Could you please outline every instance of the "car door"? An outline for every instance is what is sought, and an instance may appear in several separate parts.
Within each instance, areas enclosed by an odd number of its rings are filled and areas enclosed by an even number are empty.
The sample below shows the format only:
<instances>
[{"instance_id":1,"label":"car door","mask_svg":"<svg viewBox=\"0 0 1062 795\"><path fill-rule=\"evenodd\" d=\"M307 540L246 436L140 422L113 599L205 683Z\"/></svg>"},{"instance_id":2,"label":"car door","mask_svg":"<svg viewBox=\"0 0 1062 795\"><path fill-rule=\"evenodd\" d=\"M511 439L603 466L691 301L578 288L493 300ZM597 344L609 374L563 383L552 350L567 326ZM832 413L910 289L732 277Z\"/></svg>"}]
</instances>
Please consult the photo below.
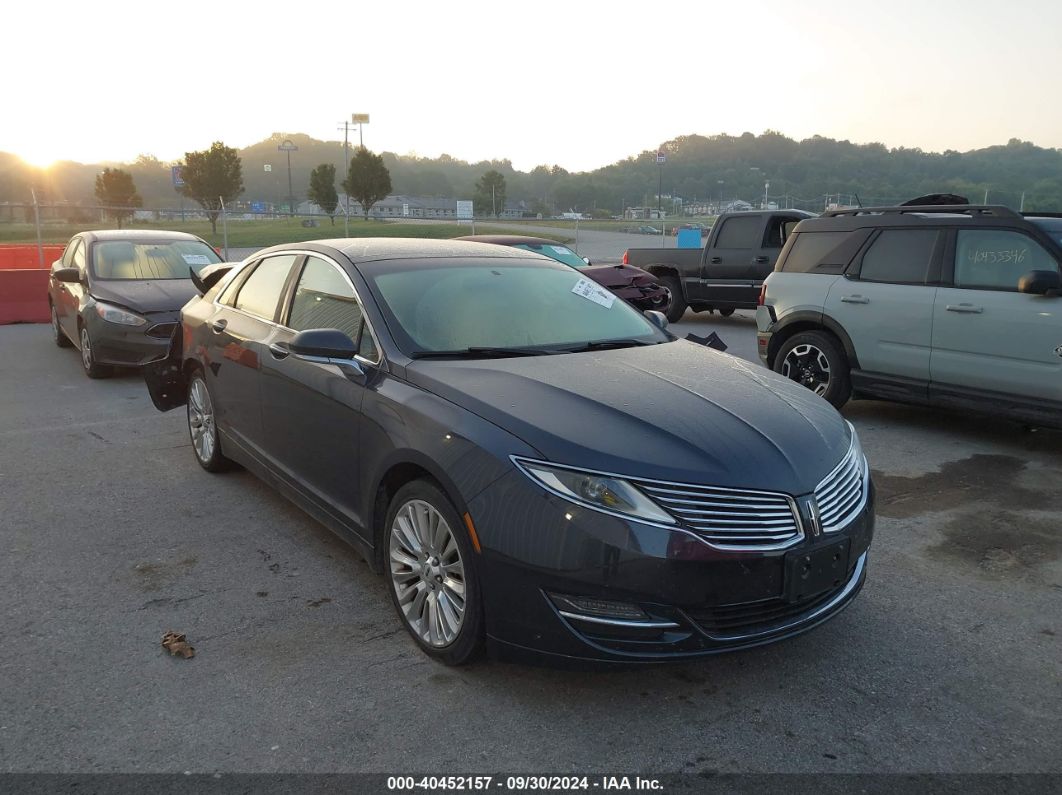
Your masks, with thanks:
<instances>
[{"instance_id":1,"label":"car door","mask_svg":"<svg viewBox=\"0 0 1062 795\"><path fill-rule=\"evenodd\" d=\"M323 255L307 255L285 309L282 325L262 363L261 397L263 409L264 449L274 466L316 502L354 526L364 526L365 506L359 505L360 455L365 390L379 363L378 348L363 314L361 302L349 277L335 261ZM300 331L323 328L338 329L353 339L359 352L351 364L336 365L311 357L305 358L290 352L289 341Z\"/></svg>"},{"instance_id":2,"label":"car door","mask_svg":"<svg viewBox=\"0 0 1062 795\"><path fill-rule=\"evenodd\" d=\"M82 276L80 282L59 282L59 300L57 307L60 323L66 335L80 347L78 324L79 313L87 295L88 274L85 239L78 237L76 241L72 241L69 261L64 263L64 267L77 268Z\"/></svg>"},{"instance_id":3,"label":"car door","mask_svg":"<svg viewBox=\"0 0 1062 795\"><path fill-rule=\"evenodd\" d=\"M765 216L758 214L743 215L736 214L723 219L718 233L710 240L702 270L702 282L699 297L729 302L755 302L752 269L754 257L759 256L763 239Z\"/></svg>"},{"instance_id":4,"label":"car door","mask_svg":"<svg viewBox=\"0 0 1062 795\"><path fill-rule=\"evenodd\" d=\"M898 228L881 230L872 236L843 277L833 282L826 297L824 312L841 326L851 339L861 371L877 379L885 377L905 390L913 390L924 400L929 381L933 313L944 235L938 228Z\"/></svg>"},{"instance_id":5,"label":"car door","mask_svg":"<svg viewBox=\"0 0 1062 795\"><path fill-rule=\"evenodd\" d=\"M931 370L933 395L940 397L955 390L1000 393L1035 400L1062 401L1062 360L1058 351L1062 343L1062 298L1018 293L1019 278L1031 270L1059 271L1059 262L1045 247L1023 230L1001 229L957 229L944 275L948 284L940 288L935 301Z\"/></svg>"},{"instance_id":6,"label":"car door","mask_svg":"<svg viewBox=\"0 0 1062 795\"><path fill-rule=\"evenodd\" d=\"M207 375L219 428L261 457L263 443L262 420L260 400L260 381L263 358L268 356L268 348L278 331L277 318L280 312L283 297L294 265L303 258L297 254L278 254L264 258L250 268L246 275L240 274L215 303L206 323L208 329L204 355L209 364Z\"/></svg>"}]
</instances>

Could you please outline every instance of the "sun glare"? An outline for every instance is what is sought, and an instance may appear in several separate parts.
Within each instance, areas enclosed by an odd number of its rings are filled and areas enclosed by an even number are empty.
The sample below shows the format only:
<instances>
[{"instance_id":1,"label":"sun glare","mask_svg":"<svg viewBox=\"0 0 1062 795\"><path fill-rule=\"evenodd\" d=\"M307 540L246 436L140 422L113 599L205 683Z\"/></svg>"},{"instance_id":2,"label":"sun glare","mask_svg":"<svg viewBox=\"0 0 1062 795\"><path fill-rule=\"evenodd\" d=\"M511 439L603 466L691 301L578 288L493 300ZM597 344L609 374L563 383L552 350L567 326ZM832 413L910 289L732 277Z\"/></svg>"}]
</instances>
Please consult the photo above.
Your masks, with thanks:
<instances>
[{"instance_id":1,"label":"sun glare","mask_svg":"<svg viewBox=\"0 0 1062 795\"><path fill-rule=\"evenodd\" d=\"M41 169L46 169L53 165L59 159L53 155L42 151L38 152L30 150L21 152L19 156L23 161L32 166Z\"/></svg>"}]
</instances>

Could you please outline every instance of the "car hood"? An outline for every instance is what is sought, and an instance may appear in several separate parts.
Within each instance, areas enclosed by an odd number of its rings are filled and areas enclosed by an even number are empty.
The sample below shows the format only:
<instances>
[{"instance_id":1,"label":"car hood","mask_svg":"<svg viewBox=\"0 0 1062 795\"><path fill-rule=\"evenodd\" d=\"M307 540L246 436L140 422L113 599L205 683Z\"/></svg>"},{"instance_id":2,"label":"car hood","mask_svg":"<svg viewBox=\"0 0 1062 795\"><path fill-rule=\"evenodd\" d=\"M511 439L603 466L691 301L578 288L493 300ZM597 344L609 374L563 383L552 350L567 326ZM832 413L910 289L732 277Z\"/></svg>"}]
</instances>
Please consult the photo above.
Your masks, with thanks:
<instances>
[{"instance_id":1,"label":"car hood","mask_svg":"<svg viewBox=\"0 0 1062 795\"><path fill-rule=\"evenodd\" d=\"M607 288L614 288L625 287L633 284L642 285L656 284L657 280L653 275L639 268L627 265L598 265L581 268L580 273Z\"/></svg>"},{"instance_id":2,"label":"car hood","mask_svg":"<svg viewBox=\"0 0 1062 795\"><path fill-rule=\"evenodd\" d=\"M418 361L407 367L407 377L417 385L467 409L522 439L549 461L630 476L741 488L756 488L798 495L810 492L846 454L851 439L844 420L831 405L808 390L761 367L684 340L659 345L593 352L503 359Z\"/></svg>"},{"instance_id":3,"label":"car hood","mask_svg":"<svg viewBox=\"0 0 1062 795\"><path fill-rule=\"evenodd\" d=\"M90 292L96 299L121 305L137 312L148 313L180 310L192 297L198 294L191 279L165 279L161 280L101 280L93 282Z\"/></svg>"}]
</instances>

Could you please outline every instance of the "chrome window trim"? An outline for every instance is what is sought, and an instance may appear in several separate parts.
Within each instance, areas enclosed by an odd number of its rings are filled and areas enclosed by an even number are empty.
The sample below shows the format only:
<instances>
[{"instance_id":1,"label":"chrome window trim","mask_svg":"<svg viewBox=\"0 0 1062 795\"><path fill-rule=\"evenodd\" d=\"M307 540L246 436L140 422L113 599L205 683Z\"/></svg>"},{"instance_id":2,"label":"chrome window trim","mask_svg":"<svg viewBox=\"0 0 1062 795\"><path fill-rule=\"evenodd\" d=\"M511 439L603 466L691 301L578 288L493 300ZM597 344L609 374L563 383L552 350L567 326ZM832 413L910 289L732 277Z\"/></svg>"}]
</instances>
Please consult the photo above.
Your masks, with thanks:
<instances>
[{"instance_id":1,"label":"chrome window trim","mask_svg":"<svg viewBox=\"0 0 1062 795\"><path fill-rule=\"evenodd\" d=\"M362 318L378 351L378 359L374 361L356 353L353 358L373 366L379 366L383 360L383 350L379 343L379 339L374 330L371 322L364 311L365 304L349 276L342 267L329 256L316 251L291 249L282 251L273 252L245 263L230 276L230 280L235 280L244 267L248 267L252 263L258 263L272 256L301 255L317 257L330 264L337 269L350 287L358 303L362 308ZM220 308L237 312L245 316L267 324L275 328L294 333L299 333L290 327L263 318L232 305L221 303L222 296L231 286L231 282L213 299L212 304L216 310ZM295 288L299 283L296 279Z\"/></svg>"},{"instance_id":2,"label":"chrome window trim","mask_svg":"<svg viewBox=\"0 0 1062 795\"><path fill-rule=\"evenodd\" d=\"M679 623L668 621L657 621L614 619L585 615L563 610L558 610L559 615L567 619L597 624L620 627L647 629L660 629L679 628Z\"/></svg>"},{"instance_id":3,"label":"chrome window trim","mask_svg":"<svg viewBox=\"0 0 1062 795\"><path fill-rule=\"evenodd\" d=\"M804 528L795 499L786 493L755 490L744 490L721 487L717 490L738 494L757 494L784 498L789 506L795 520L796 535L784 541L771 544L724 544L707 539L692 529L681 525L677 518L673 525L609 510L591 503L578 500L543 483L525 469L525 463L614 478L626 481L636 488L636 481L672 486L688 486L697 484L680 483L642 478L633 478L627 475L571 466L514 455L509 455L510 460L520 472L539 488L568 502L614 517L684 534L714 549L726 552L760 552L786 549L799 543L805 539ZM652 502L666 512L651 496L642 492ZM704 486L713 489L717 487Z\"/></svg>"}]
</instances>

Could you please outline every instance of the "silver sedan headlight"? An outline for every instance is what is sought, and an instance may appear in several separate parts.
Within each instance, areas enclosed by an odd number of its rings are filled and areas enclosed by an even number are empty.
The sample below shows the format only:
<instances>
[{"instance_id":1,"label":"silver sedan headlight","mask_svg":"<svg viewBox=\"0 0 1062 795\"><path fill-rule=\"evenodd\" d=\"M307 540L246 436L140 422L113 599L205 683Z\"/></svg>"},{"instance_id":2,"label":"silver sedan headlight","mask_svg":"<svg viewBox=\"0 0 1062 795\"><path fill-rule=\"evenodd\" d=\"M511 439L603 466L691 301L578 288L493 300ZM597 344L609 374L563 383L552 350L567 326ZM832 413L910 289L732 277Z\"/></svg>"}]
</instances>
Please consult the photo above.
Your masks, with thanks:
<instances>
[{"instance_id":1,"label":"silver sedan headlight","mask_svg":"<svg viewBox=\"0 0 1062 795\"><path fill-rule=\"evenodd\" d=\"M606 513L643 520L658 524L676 525L675 519L626 480L609 475L559 466L542 462L514 457L513 461L520 470L536 483L552 493L577 504Z\"/></svg>"}]
</instances>

